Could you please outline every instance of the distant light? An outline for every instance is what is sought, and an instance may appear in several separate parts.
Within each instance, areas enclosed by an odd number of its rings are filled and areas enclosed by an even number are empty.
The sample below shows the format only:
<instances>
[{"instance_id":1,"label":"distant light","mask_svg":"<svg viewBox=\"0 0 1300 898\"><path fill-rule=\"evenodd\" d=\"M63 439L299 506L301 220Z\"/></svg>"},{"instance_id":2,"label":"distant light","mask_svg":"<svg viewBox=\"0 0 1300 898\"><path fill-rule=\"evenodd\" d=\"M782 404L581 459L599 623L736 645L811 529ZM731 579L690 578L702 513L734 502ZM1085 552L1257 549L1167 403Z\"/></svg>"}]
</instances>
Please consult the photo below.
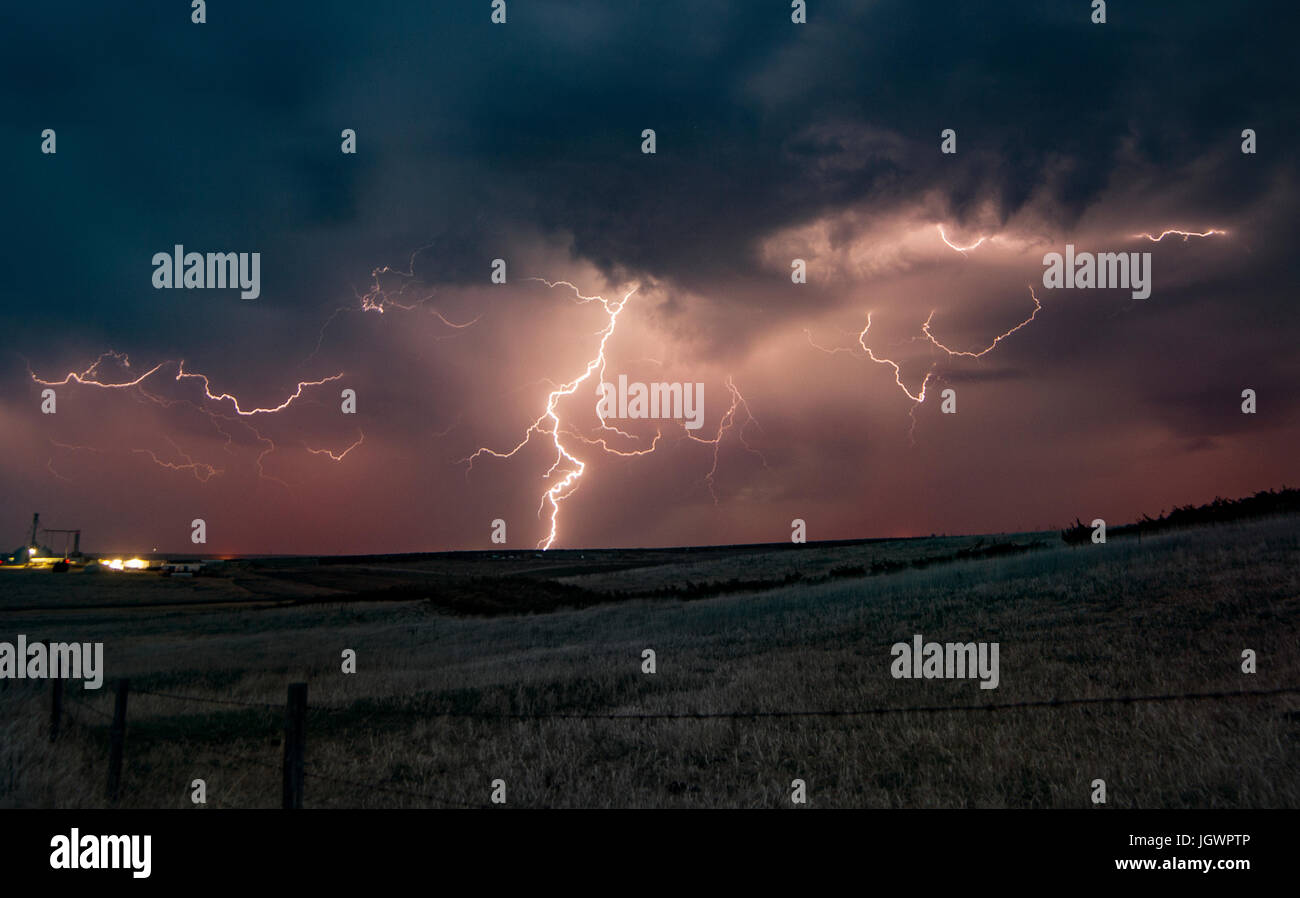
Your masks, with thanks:
<instances>
[{"instance_id":1,"label":"distant light","mask_svg":"<svg viewBox=\"0 0 1300 898\"><path fill-rule=\"evenodd\" d=\"M133 558L125 562L125 568L137 570L147 568L148 562L137 558Z\"/></svg>"},{"instance_id":2,"label":"distant light","mask_svg":"<svg viewBox=\"0 0 1300 898\"><path fill-rule=\"evenodd\" d=\"M106 562L112 571L113 570L119 571L123 569L123 563L122 559L113 559Z\"/></svg>"},{"instance_id":3,"label":"distant light","mask_svg":"<svg viewBox=\"0 0 1300 898\"><path fill-rule=\"evenodd\" d=\"M28 551L29 555L30 556L34 556L36 552L36 548L34 547L29 547Z\"/></svg>"}]
</instances>

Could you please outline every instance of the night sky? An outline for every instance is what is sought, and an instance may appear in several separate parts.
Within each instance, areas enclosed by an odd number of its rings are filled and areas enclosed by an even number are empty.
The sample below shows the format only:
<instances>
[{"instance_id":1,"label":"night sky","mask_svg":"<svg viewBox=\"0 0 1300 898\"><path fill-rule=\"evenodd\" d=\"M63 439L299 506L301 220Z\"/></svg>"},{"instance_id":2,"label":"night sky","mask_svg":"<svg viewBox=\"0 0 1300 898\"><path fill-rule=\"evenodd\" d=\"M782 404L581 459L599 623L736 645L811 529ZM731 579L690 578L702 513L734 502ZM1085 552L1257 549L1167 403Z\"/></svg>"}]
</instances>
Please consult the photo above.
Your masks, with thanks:
<instances>
[{"instance_id":1,"label":"night sky","mask_svg":"<svg viewBox=\"0 0 1300 898\"><path fill-rule=\"evenodd\" d=\"M792 518L806 519L809 540L1040 529L1098 517L1117 523L1178 505L1297 483L1297 91L1294 6L1282 3L1110 2L1106 25L1092 24L1088 0L978 4L809 0L807 25L792 24L789 2L508 0L508 24L493 25L489 0L457 3L208 3L207 24L191 24L188 2L7 4L0 25L0 167L5 185L0 383L0 547L19 546L35 510L49 527L79 527L90 550L236 553L360 553L488 548L493 519L507 521L509 548L531 548L549 532L547 490L575 466L557 458L548 418L516 455L463 461L481 446L508 453L546 411L550 392L581 376L598 351L607 307L627 296L605 350L605 379L704 383L704 426L690 438L678 421L609 421L625 434L599 431L595 374L556 404L562 442L585 467L560 505L555 548L788 541ZM152 257L179 244L194 252L260 252L261 296L247 301L230 289L154 290ZM1119 289L1044 289L1042 257L1072 244L1081 252L1151 252L1151 297ZM133 388L60 383L55 414L41 414L41 381L127 383L162 365ZM191 519L207 521L208 544L190 545ZM956 389L957 414L941 413L939 392ZM342 414L340 390L356 390L357 414ZM490 283L494 258L506 260L507 284ZM356 130L357 153L340 152L342 129ZM807 261L807 284L791 283L794 258ZM1258 392L1257 414L1241 413L1245 388ZM956 130L957 153L939 152L945 128ZM57 153L41 153L43 129L56 130ZM1170 228L1213 235L1145 239ZM1257 132L1258 152L1241 152L1245 128ZM656 131L656 153L641 152L645 128Z\"/></svg>"}]
</instances>

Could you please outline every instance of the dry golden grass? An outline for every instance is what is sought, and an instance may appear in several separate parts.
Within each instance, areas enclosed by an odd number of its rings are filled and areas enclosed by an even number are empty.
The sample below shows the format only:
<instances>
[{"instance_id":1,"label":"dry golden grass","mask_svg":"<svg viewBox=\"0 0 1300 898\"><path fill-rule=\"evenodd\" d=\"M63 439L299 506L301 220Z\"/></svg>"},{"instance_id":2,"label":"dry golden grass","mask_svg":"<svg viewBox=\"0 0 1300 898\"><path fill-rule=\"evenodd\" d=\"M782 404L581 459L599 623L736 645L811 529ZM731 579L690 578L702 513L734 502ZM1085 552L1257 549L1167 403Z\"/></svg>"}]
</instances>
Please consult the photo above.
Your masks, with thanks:
<instances>
[{"instance_id":1,"label":"dry golden grass","mask_svg":"<svg viewBox=\"0 0 1300 898\"><path fill-rule=\"evenodd\" d=\"M325 807L483 805L493 779L505 779L512 806L788 807L791 779L806 779L813 807L1087 807L1092 779L1106 779L1111 807L1300 807L1300 697L843 718L704 720L486 720L435 716L438 711L533 713L743 711L891 707L1300 686L1300 529L1291 517L1076 548L1056 547L1022 555L694 601L638 600L531 616L457 619L419 602L342 604L257 609L72 610L5 614L3 637L104 640L110 677L129 676L135 688L282 705L289 681L309 681L307 805ZM282 716L275 710L186 703L132 693L123 806L185 807L191 779L206 779L210 807L278 806ZM84 694L70 686L78 718L54 747L46 739L47 688L11 682L0 689L0 806L101 807L107 735L112 690ZM999 641L1002 686L982 692L975 681L896 681L889 676L889 646L916 633L940 641ZM661 564L639 579L631 571L585 577L587 588L645 589L673 578ZM343 648L356 649L361 672L345 677L338 666ZM649 646L658 652L658 674L640 673L640 652ZM1258 652L1259 673L1240 672L1241 651ZM685 559L677 577L703 579L697 559ZM820 567L839 562L833 551L810 547ZM909 541L900 552L922 552L926 543ZM767 570L755 557L743 569Z\"/></svg>"}]
</instances>

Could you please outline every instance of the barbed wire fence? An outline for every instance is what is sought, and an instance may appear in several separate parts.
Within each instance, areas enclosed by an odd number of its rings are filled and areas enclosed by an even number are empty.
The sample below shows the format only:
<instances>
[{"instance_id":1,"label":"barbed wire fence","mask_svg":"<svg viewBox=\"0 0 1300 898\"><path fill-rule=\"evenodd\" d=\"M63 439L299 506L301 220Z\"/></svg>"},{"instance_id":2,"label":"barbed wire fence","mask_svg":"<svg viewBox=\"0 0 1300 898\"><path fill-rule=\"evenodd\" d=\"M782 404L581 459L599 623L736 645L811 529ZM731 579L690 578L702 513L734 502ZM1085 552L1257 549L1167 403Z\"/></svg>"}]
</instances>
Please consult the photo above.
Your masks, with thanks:
<instances>
[{"instance_id":1,"label":"barbed wire fence","mask_svg":"<svg viewBox=\"0 0 1300 898\"><path fill-rule=\"evenodd\" d=\"M116 681L115 711L111 715L74 694L64 694L61 681L52 681L50 742L57 740L63 718L90 734L105 725L84 722L78 712L84 711L109 725L108 795L115 802L120 788L128 694L133 694L186 704L236 707L284 717L283 760L279 763L223 750L220 755L229 760L280 772L283 784L281 807L292 809L303 807L306 779L341 787L348 792L391 795L445 808L490 808L493 804L467 802L424 791L322 773L305 767L305 751L308 715L356 715L353 707L307 706L305 682L290 684L286 705L132 688L128 679ZM398 714L426 719L464 719L488 722L726 720L815 719L820 718L848 720L907 714L959 714L1049 710L1073 707L1198 702L1216 702L1300 695L1300 685L1262 689L1184 692L1040 699L968 704L894 705L839 709L760 709L731 711L663 712L592 711L586 712L525 712L386 708L382 716ZM361 719L367 724L380 714L375 712Z\"/></svg>"}]
</instances>

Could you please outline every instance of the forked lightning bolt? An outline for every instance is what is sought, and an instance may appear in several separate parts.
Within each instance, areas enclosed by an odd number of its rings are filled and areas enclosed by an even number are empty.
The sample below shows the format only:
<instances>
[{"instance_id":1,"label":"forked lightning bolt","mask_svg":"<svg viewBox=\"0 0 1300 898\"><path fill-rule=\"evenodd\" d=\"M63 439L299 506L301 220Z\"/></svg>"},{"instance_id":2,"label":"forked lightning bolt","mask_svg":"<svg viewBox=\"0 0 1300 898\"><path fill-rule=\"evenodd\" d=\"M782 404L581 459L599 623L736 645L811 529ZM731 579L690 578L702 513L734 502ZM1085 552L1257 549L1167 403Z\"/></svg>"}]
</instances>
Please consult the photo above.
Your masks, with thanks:
<instances>
[{"instance_id":1,"label":"forked lightning bolt","mask_svg":"<svg viewBox=\"0 0 1300 898\"><path fill-rule=\"evenodd\" d=\"M213 477L223 473L223 470L208 464L194 461L189 455L182 451L176 443L169 438L164 437L172 447L178 457L184 460L183 463L170 462L159 457L153 450L145 448L134 448L129 451L133 454L145 455L156 465L174 471L186 471L194 475L197 480L205 483ZM73 451L86 451L96 453L104 453L108 451L97 447L68 444L51 439L50 444L58 448ZM47 463L47 469L58 478L67 482L72 482L71 478L61 475L53 466L52 456Z\"/></svg>"},{"instance_id":2,"label":"forked lightning bolt","mask_svg":"<svg viewBox=\"0 0 1300 898\"><path fill-rule=\"evenodd\" d=\"M189 455L185 453L169 438L165 438L179 457L183 459L185 463L179 464L161 459L150 449L132 449L133 453L148 455L154 463L162 467L177 471L189 471L201 482L205 482L223 471L208 464L194 461Z\"/></svg>"},{"instance_id":3,"label":"forked lightning bolt","mask_svg":"<svg viewBox=\"0 0 1300 898\"><path fill-rule=\"evenodd\" d=\"M930 331L930 327L934 312L933 310L922 326L922 332L929 342L937 348L953 357L959 357L980 358L991 351L1003 340L1030 324L1036 317L1042 306L1033 289L1031 284L1029 288L1035 307L1030 316L1009 330L997 336L984 349L976 351L964 351L951 349L937 340Z\"/></svg>"},{"instance_id":4,"label":"forked lightning bolt","mask_svg":"<svg viewBox=\"0 0 1300 898\"><path fill-rule=\"evenodd\" d=\"M340 307L327 317L321 328L316 346L307 358L309 360L317 354L322 346L326 330L337 316L346 312L375 312L382 315L389 309L411 311L424 306L432 299L436 291L427 287L424 296L405 302L408 291L414 284L414 265L416 257L428 247L422 247L411 253L406 270L396 269L386 265L373 269L371 273L372 283L363 294L353 289L358 305L351 307ZM449 320L436 308L430 306L428 311L444 325L456 331L471 327L481 318L481 314L468 322L460 323ZM402 279L401 286L396 291L396 299L384 286L384 278L394 276Z\"/></svg>"},{"instance_id":5,"label":"forked lightning bolt","mask_svg":"<svg viewBox=\"0 0 1300 898\"><path fill-rule=\"evenodd\" d=\"M731 396L731 404L720 420L718 430L713 439L709 440L694 436L687 431L687 435L692 441L713 445L712 466L704 478L707 484L715 505L719 504L715 488L715 478L719 461L719 451L724 434L733 428L738 412L743 410L746 419L737 431L737 437L744 448L759 458L766 469L767 461L760 452L749 445L744 436L745 429L751 424L759 425L750 411L746 401L729 375L725 383Z\"/></svg>"},{"instance_id":6,"label":"forked lightning bolt","mask_svg":"<svg viewBox=\"0 0 1300 898\"><path fill-rule=\"evenodd\" d=\"M563 476L543 493L538 511L539 517L547 504L551 505L549 533L538 544L538 548L545 550L552 546L557 536L558 516L561 504L574 490L585 469L585 463L574 455L561 439L562 425L557 407L561 399L571 395L596 372L604 370L606 345L615 331L618 318L638 286L634 285L619 301L611 301L599 296L585 296L572 284L566 281L551 282L539 279L549 287L564 286L571 288L580 304L600 302L608 316L606 326L598 333L600 338L596 354L587 364L582 374L552 390L548 395L545 411L529 426L520 442L508 451L499 451L483 446L463 460L472 469L473 463L478 457L485 454L498 458L509 458L521 451L535 436L551 436L556 458L544 475L547 479L563 464L568 466Z\"/></svg>"},{"instance_id":7,"label":"forked lightning bolt","mask_svg":"<svg viewBox=\"0 0 1300 898\"><path fill-rule=\"evenodd\" d=\"M896 384L909 399L918 404L924 402L928 385L935 369L933 364L924 378L918 393L912 393L902 381L900 364L892 359L877 357L872 349L865 343L872 324L872 313L868 312L865 326L858 336L858 341L870 360L876 363L888 365L893 369Z\"/></svg>"},{"instance_id":8,"label":"forked lightning bolt","mask_svg":"<svg viewBox=\"0 0 1300 898\"><path fill-rule=\"evenodd\" d=\"M202 381L205 395L208 399L219 402L229 401L237 415L246 416L276 413L289 407L296 399L300 398L305 388L320 385L340 379L344 376L342 372L314 381L303 381L298 383L293 393L283 402L276 406L264 408L243 409L237 397L228 393L212 394L209 378L203 374L184 371L184 359L177 362L163 361L140 376L126 381L109 383L98 380L97 368L107 358L115 358L126 368L131 367L127 355L110 351L100 355L98 360L82 373L70 372L61 380L44 380L28 369L33 381L44 386L59 386L73 383L105 389L120 389L136 387L155 373L172 363L178 365L175 380L197 379Z\"/></svg>"},{"instance_id":9,"label":"forked lightning bolt","mask_svg":"<svg viewBox=\"0 0 1300 898\"><path fill-rule=\"evenodd\" d=\"M218 402L230 401L236 414L242 416L251 416L263 414L273 414L284 410L300 397L306 387L318 386L340 379L344 376L342 372L314 381L303 381L298 383L294 392L280 405L266 408L242 409L238 398L228 393L212 394L209 379L206 375L184 372L184 360L178 362L178 372L175 379L179 381L183 379L198 379L202 381L205 395L210 400Z\"/></svg>"},{"instance_id":10,"label":"forked lightning bolt","mask_svg":"<svg viewBox=\"0 0 1300 898\"><path fill-rule=\"evenodd\" d=\"M559 514L563 501L574 493L587 465L563 438L571 438L588 446L598 447L605 453L622 457L632 457L650 454L658 448L663 432L657 431L649 446L628 450L610 446L611 436L635 440L632 435L609 424L597 403L596 411L600 436L585 436L563 422L558 407L561 400L574 394L596 374L602 381L607 364L607 346L615 332L620 315L637 289L636 284L617 301L583 294L569 281L552 282L541 278L532 278L553 289L561 286L573 290L577 304L600 303L607 315L606 326L597 332L599 340L595 353L578 376L563 384L555 385L548 395L544 411L531 423L518 443L507 451L481 447L461 461L467 465L467 475L479 457L486 455L502 459L513 457L536 437L549 437L555 453L554 460L543 476L548 479L558 472L563 473L541 496L538 509L539 518L549 507L548 532L537 544L538 549L549 550L558 538ZM732 397L731 407L722 417L717 435L711 441L688 434L693 441L714 445L713 466L705 477L716 504L714 480L718 463L718 447L724 435L734 427L738 411L743 409L747 418L737 433L746 449L755 452L744 439L744 427L754 420L743 397L729 377L727 385Z\"/></svg>"},{"instance_id":11,"label":"forked lightning bolt","mask_svg":"<svg viewBox=\"0 0 1300 898\"><path fill-rule=\"evenodd\" d=\"M935 312L931 312L921 327L921 334L927 342L950 357L980 358L992 351L1002 341L1034 321L1042 306L1031 285L1029 289L1035 308L1027 318L995 338L981 350L955 350L940 342L932 333L931 326ZM858 343L868 359L875 363L889 366L893 371L896 385L913 402L913 407L925 401L927 389L936 373L938 363L932 363L917 391L913 392L903 381L900 363L888 357L878 356L866 341L872 325L872 313L868 312L865 326L858 336ZM849 347L828 348L814 342L811 333L805 330L808 341L813 347L828 354L855 351Z\"/></svg>"},{"instance_id":12,"label":"forked lightning bolt","mask_svg":"<svg viewBox=\"0 0 1300 898\"><path fill-rule=\"evenodd\" d=\"M106 360L112 359L125 369L132 368L128 355L111 351L104 353L83 372L70 372L59 380L48 380L38 376L28 367L33 382L50 387L74 384L107 390L133 390L144 399L166 408L182 404L206 416L220 434L226 438L225 448L228 453L234 437L219 422L238 423L245 427L263 447L256 460L259 476L289 486L284 481L266 474L263 464L265 458L277 448L275 442L255 427L249 419L261 415L273 415L290 407L309 388L343 378L342 372L316 380L299 382L293 392L280 404L267 407L244 408L239 398L227 392L213 393L209 377L203 374L186 371L183 362L160 362L138 376L125 379L109 380L99 370ZM149 390L144 382L174 363L177 370L174 381L201 381L204 399L221 406L230 404L227 410L218 410L189 399L170 399ZM190 472L203 483L220 473L223 469L193 459L171 443L181 462L167 461L151 449L132 449L133 453L147 456L157 465L172 470ZM336 457L333 452L325 452L337 461L354 448L355 444ZM52 462L46 466L60 479L67 479L53 469ZM58 444L61 448L88 449L93 447L68 446Z\"/></svg>"}]
</instances>

